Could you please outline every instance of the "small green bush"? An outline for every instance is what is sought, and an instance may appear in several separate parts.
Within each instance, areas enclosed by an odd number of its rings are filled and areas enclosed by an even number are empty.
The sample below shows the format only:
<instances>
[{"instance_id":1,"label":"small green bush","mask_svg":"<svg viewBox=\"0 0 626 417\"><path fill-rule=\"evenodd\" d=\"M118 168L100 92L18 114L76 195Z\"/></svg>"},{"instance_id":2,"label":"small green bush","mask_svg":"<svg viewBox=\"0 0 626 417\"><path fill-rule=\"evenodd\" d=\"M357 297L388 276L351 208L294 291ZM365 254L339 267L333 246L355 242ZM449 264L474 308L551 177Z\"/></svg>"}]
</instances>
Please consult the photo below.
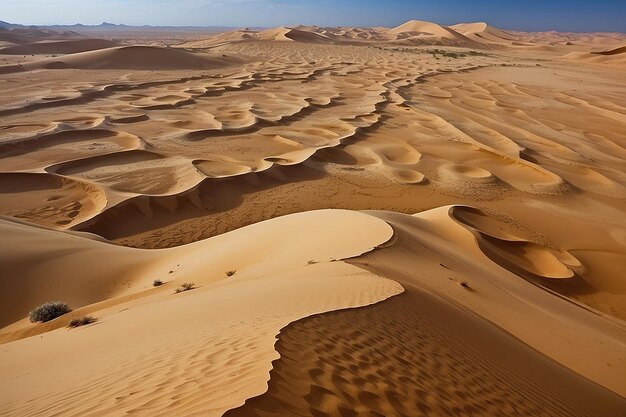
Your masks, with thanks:
<instances>
[{"instance_id":1,"label":"small green bush","mask_svg":"<svg viewBox=\"0 0 626 417\"><path fill-rule=\"evenodd\" d=\"M159 279L155 279L153 282L153 287L157 287L163 285L163 281Z\"/></svg>"},{"instance_id":2,"label":"small green bush","mask_svg":"<svg viewBox=\"0 0 626 417\"><path fill-rule=\"evenodd\" d=\"M47 322L63 315L72 311L68 304L63 302L57 301L53 301L51 302L47 302L37 307L29 312L29 319L31 323L40 322Z\"/></svg>"},{"instance_id":3,"label":"small green bush","mask_svg":"<svg viewBox=\"0 0 626 417\"><path fill-rule=\"evenodd\" d=\"M230 270L225 272L226 276L230 277L234 275L238 271L234 270Z\"/></svg>"},{"instance_id":4,"label":"small green bush","mask_svg":"<svg viewBox=\"0 0 626 417\"><path fill-rule=\"evenodd\" d=\"M85 317L74 318L68 323L67 327L70 328L74 328L93 323L97 321L97 318L96 318L92 316L83 316Z\"/></svg>"}]
</instances>

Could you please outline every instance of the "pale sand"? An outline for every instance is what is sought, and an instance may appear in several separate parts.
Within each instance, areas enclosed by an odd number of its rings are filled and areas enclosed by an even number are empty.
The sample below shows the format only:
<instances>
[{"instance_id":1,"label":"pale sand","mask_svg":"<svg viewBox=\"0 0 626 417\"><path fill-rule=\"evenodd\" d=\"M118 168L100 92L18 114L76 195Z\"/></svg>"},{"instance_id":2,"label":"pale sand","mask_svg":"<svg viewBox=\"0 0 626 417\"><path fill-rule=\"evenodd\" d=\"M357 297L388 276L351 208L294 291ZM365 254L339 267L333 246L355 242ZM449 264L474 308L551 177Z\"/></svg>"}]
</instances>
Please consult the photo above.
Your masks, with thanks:
<instances>
[{"instance_id":1,"label":"pale sand","mask_svg":"<svg viewBox=\"0 0 626 417\"><path fill-rule=\"evenodd\" d=\"M220 33L200 39L140 38L114 42L35 30L0 31L0 216L2 278L0 282L0 406L11 415L223 415L312 415L617 415L626 408L626 216L626 77L623 72L626 34L514 33L479 22L447 26L411 20L396 28L324 28L305 26ZM25 318L29 310L44 301L67 300L76 311L45 324L32 324ZM100 321L85 328L64 329L71 317L94 314ZM191 281L199 288L174 296L175 287ZM166 282L153 289L154 278Z\"/></svg>"}]
</instances>

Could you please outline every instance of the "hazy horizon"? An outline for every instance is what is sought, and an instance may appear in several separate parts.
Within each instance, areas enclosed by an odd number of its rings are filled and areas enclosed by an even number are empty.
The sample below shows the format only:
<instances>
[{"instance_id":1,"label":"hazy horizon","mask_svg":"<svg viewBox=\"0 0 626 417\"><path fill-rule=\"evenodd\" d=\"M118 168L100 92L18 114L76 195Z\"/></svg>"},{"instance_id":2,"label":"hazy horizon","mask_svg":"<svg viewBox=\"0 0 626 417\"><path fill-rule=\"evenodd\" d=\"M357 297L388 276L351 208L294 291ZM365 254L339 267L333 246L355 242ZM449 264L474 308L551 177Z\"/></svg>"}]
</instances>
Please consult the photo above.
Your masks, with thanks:
<instances>
[{"instance_id":1,"label":"hazy horizon","mask_svg":"<svg viewBox=\"0 0 626 417\"><path fill-rule=\"evenodd\" d=\"M492 25L512 30L543 31L555 30L573 32L626 32L626 2L602 0L591 3L579 0L546 2L533 0L523 2L506 0L496 1L465 2L460 0L426 1L399 0L383 2L372 0L303 1L269 0L110 0L95 0L88 2L76 0L58 0L53 2L40 0L24 0L19 3L0 5L0 20L11 23L29 25L71 25L79 23L86 25L97 25L103 22L136 26L180 26L265 27L305 25L330 26L379 26L394 27L410 19L433 21L445 25L473 21L485 21Z\"/></svg>"}]
</instances>

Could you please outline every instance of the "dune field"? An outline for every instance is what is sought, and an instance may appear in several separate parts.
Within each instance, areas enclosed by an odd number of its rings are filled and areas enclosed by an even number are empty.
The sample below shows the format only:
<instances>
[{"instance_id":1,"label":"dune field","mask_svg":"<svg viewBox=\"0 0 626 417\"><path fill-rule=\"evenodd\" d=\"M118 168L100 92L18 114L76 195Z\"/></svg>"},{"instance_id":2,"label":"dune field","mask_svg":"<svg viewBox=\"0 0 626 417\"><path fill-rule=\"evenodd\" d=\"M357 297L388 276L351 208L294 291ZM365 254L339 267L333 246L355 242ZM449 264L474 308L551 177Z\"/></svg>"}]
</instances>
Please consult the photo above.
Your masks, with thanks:
<instances>
[{"instance_id":1,"label":"dune field","mask_svg":"<svg viewBox=\"0 0 626 417\"><path fill-rule=\"evenodd\" d=\"M626 33L517 33L475 22L448 26L413 20L394 28L315 27L244 28L220 33L110 36L36 29L0 29L0 279L0 415L15 416L471 416L581 416L614 417L626 415ZM73 310L50 321L31 323L28 312L47 301L65 301ZM75 328L66 327L74 319L88 316L97 321Z\"/></svg>"}]
</instances>

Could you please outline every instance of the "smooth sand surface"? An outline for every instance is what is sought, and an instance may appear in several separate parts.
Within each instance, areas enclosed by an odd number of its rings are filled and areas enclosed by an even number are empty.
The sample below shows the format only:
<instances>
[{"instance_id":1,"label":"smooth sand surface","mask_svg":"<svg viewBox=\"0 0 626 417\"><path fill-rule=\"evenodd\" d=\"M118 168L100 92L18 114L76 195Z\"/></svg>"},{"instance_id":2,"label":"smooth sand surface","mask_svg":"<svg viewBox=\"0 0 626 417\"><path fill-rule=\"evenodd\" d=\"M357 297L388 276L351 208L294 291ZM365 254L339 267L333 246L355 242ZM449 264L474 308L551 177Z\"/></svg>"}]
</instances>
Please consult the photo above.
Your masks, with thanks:
<instances>
[{"instance_id":1,"label":"smooth sand surface","mask_svg":"<svg viewBox=\"0 0 626 417\"><path fill-rule=\"evenodd\" d=\"M0 265L0 410L8 415L388 416L475 415L619 416L626 408L626 78L623 69L625 34L524 33L505 30L479 22L447 26L414 20L392 29L306 26L237 30L203 36L136 34L115 42L35 29L0 31ZM47 323L30 323L26 316L34 306L53 300L67 301L75 310ZM96 323L73 329L65 328L71 318L94 315ZM174 293L183 283L194 283L195 290Z\"/></svg>"}]
</instances>

